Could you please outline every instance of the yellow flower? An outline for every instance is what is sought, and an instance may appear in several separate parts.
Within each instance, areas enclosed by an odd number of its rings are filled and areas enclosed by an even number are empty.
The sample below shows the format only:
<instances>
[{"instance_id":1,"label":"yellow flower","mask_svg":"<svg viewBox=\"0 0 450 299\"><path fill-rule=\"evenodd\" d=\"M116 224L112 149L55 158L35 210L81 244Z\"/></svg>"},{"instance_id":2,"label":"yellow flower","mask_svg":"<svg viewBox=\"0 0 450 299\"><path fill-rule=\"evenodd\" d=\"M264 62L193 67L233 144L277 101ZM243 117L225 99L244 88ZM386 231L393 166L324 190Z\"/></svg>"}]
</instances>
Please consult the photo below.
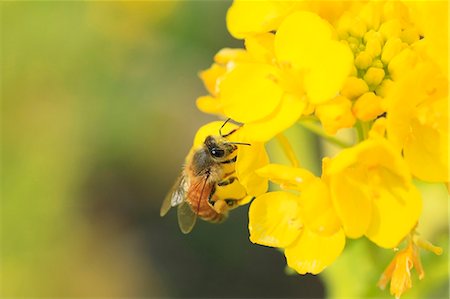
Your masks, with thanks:
<instances>
[{"instance_id":1,"label":"yellow flower","mask_svg":"<svg viewBox=\"0 0 450 299\"><path fill-rule=\"evenodd\" d=\"M382 138L373 138L364 141L351 148L345 149L330 161L326 171L330 182L331 195L334 206L347 236L351 238L357 238L365 235L380 247L389 248L395 247L416 224L421 211L421 195L411 181L411 176L408 168L401 156L389 142Z\"/></svg>"},{"instance_id":2,"label":"yellow flower","mask_svg":"<svg viewBox=\"0 0 450 299\"><path fill-rule=\"evenodd\" d=\"M440 70L444 75L448 76L448 20L448 15L449 7L448 1L404 1L406 5L410 8L411 17L415 22L420 32L424 37L423 43L424 42L428 58L436 62L439 66Z\"/></svg>"},{"instance_id":3,"label":"yellow flower","mask_svg":"<svg viewBox=\"0 0 450 299\"><path fill-rule=\"evenodd\" d=\"M220 81L226 73L230 66L238 62L252 61L252 59L244 49L236 49L224 48L217 53L214 58L214 62L210 68L199 73L200 78L202 79L205 87L211 95L198 97L196 104L199 110L206 113L216 114L222 116L224 116L223 106L221 101L217 98L220 91L219 85Z\"/></svg>"},{"instance_id":4,"label":"yellow flower","mask_svg":"<svg viewBox=\"0 0 450 299\"><path fill-rule=\"evenodd\" d=\"M203 112L222 114L244 124L249 136L256 141L265 142L295 123L304 112L309 103L318 104L331 100L341 88L350 71L352 56L350 50L344 45L333 39L333 32L329 24L313 13L305 12L295 12L282 19L276 34L266 33L247 37L245 41L247 50L243 52L236 49L229 55L225 55L225 59L219 59L221 55L216 56L216 64L200 75L212 96L200 97L196 103Z\"/></svg>"},{"instance_id":5,"label":"yellow flower","mask_svg":"<svg viewBox=\"0 0 450 299\"><path fill-rule=\"evenodd\" d=\"M419 276L419 280L424 277L424 273L418 252L418 248L410 241L407 248L397 253L396 255L384 272L378 282L378 286L382 289L384 289L389 281L391 281L390 286L390 293L398 299L404 292L412 287L411 274L411 270L414 266Z\"/></svg>"},{"instance_id":6,"label":"yellow flower","mask_svg":"<svg viewBox=\"0 0 450 299\"><path fill-rule=\"evenodd\" d=\"M298 196L288 192L282 191L277 191L264 194L256 198L252 203L249 210L249 222L250 240L255 243L267 246L284 248L288 266L292 268L301 274L309 273L316 274L321 272L339 256L343 249L345 244L345 236L342 230L330 235L320 235L313 232L306 226L304 226L301 214L301 201Z\"/></svg>"},{"instance_id":7,"label":"yellow flower","mask_svg":"<svg viewBox=\"0 0 450 299\"><path fill-rule=\"evenodd\" d=\"M325 181L316 177L308 171L304 169L274 164L270 164L256 171L261 177L266 177L286 188L301 191L300 196L286 191L270 192L258 197L252 202L249 212L249 222L250 240L261 245L284 248L288 266L294 269L301 274L310 273L317 274L334 261L340 254L345 244L345 236L333 207L328 186Z\"/></svg>"},{"instance_id":8,"label":"yellow flower","mask_svg":"<svg viewBox=\"0 0 450 299\"><path fill-rule=\"evenodd\" d=\"M387 131L389 140L395 144L403 153L404 158L414 176L424 181L437 182L450 182L448 166L448 142L449 138L448 127L449 123L448 116L448 80L438 73L438 69L430 64L420 64L414 69L409 71L408 75L393 86L386 99L387 111Z\"/></svg>"},{"instance_id":9,"label":"yellow flower","mask_svg":"<svg viewBox=\"0 0 450 299\"><path fill-rule=\"evenodd\" d=\"M265 0L259 1L235 0L229 9L226 17L228 29L231 35L239 39L245 38L252 35L268 32L276 30L283 19L295 6L295 1L271 1Z\"/></svg>"},{"instance_id":10,"label":"yellow flower","mask_svg":"<svg viewBox=\"0 0 450 299\"><path fill-rule=\"evenodd\" d=\"M290 14L281 24L276 34L275 43L275 51L279 62L286 63L291 66L293 70L301 73L304 77L304 84L305 92L310 102L314 104L318 104L323 103L332 99L342 87L346 79L350 72L353 59L351 52L348 47L334 39L334 33L329 23L322 19L318 15L308 12L301 11Z\"/></svg>"},{"instance_id":11,"label":"yellow flower","mask_svg":"<svg viewBox=\"0 0 450 299\"><path fill-rule=\"evenodd\" d=\"M353 6L359 6L359 1L297 1L263 0L254 1L242 0L234 0L232 5L228 11L226 20L228 29L231 35L236 38L241 39L267 32L277 30L285 17L291 13L297 11L310 11L329 21L330 23L334 23L345 10Z\"/></svg>"}]
</instances>

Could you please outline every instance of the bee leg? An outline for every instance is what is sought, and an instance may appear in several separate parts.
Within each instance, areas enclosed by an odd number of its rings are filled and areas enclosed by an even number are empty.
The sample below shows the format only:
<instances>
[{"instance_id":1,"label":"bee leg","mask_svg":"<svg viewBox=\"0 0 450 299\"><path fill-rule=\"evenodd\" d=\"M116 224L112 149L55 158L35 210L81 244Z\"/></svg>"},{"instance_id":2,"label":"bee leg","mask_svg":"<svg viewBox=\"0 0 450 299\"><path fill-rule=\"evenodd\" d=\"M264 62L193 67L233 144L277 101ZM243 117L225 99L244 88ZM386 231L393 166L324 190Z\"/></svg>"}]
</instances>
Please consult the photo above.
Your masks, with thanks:
<instances>
[{"instance_id":1,"label":"bee leg","mask_svg":"<svg viewBox=\"0 0 450 299\"><path fill-rule=\"evenodd\" d=\"M234 199L220 199L216 201L213 207L216 212L222 214L227 214L229 210L233 209L237 207L238 207L238 201L240 200Z\"/></svg>"},{"instance_id":2,"label":"bee leg","mask_svg":"<svg viewBox=\"0 0 450 299\"><path fill-rule=\"evenodd\" d=\"M237 207L238 205L239 200L237 199L225 199L225 201L228 207L228 209L233 209Z\"/></svg>"},{"instance_id":3,"label":"bee leg","mask_svg":"<svg viewBox=\"0 0 450 299\"><path fill-rule=\"evenodd\" d=\"M226 200L220 199L216 201L215 202L213 208L217 213L222 214L227 214L227 213L229 209L228 204L227 205Z\"/></svg>"},{"instance_id":4,"label":"bee leg","mask_svg":"<svg viewBox=\"0 0 450 299\"><path fill-rule=\"evenodd\" d=\"M214 208L215 202L213 199L213 196L216 190L216 186L214 185L212 188L211 192L208 197L208 202L212 208L213 206Z\"/></svg>"},{"instance_id":5,"label":"bee leg","mask_svg":"<svg viewBox=\"0 0 450 299\"><path fill-rule=\"evenodd\" d=\"M236 177L230 177L228 178L224 180L223 180L216 185L220 186L225 186L233 183L236 179Z\"/></svg>"}]
</instances>

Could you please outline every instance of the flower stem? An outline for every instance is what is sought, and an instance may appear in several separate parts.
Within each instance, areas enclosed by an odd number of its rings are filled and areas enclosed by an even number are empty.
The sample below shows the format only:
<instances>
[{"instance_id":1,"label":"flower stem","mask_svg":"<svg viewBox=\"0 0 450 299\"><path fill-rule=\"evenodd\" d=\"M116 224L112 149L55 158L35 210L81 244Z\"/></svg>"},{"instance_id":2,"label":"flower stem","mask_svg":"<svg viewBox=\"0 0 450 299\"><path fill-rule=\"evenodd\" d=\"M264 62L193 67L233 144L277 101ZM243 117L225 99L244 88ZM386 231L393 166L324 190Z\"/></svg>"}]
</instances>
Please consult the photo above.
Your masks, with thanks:
<instances>
[{"instance_id":1,"label":"flower stem","mask_svg":"<svg viewBox=\"0 0 450 299\"><path fill-rule=\"evenodd\" d=\"M323 138L327 141L342 148L345 148L353 146L337 138L326 133L320 126L313 122L309 120L302 120L298 122L301 126L310 131Z\"/></svg>"},{"instance_id":2,"label":"flower stem","mask_svg":"<svg viewBox=\"0 0 450 299\"><path fill-rule=\"evenodd\" d=\"M356 124L356 128L358 136L358 141L360 142L367 139L370 129L370 122L366 122L358 121Z\"/></svg>"},{"instance_id":3,"label":"flower stem","mask_svg":"<svg viewBox=\"0 0 450 299\"><path fill-rule=\"evenodd\" d=\"M293 167L299 167L299 163L296 157L292 147L289 141L286 137L286 136L281 133L277 135L276 138L278 142L281 146L285 154L290 161Z\"/></svg>"}]
</instances>

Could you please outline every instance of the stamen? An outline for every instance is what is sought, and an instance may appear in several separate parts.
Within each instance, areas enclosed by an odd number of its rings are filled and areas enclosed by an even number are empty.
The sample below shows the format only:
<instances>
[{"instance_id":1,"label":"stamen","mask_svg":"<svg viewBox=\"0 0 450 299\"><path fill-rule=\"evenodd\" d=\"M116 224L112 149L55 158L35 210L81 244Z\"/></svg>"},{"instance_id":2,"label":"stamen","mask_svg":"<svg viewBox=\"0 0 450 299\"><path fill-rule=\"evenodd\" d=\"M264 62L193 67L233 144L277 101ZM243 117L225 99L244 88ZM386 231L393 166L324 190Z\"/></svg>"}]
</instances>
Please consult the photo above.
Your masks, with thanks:
<instances>
[{"instance_id":1,"label":"stamen","mask_svg":"<svg viewBox=\"0 0 450 299\"><path fill-rule=\"evenodd\" d=\"M424 240L416 236L414 238L414 243L421 248L426 250L432 252L437 255L441 255L443 251L444 250L440 247L434 245L430 242L426 240Z\"/></svg>"}]
</instances>

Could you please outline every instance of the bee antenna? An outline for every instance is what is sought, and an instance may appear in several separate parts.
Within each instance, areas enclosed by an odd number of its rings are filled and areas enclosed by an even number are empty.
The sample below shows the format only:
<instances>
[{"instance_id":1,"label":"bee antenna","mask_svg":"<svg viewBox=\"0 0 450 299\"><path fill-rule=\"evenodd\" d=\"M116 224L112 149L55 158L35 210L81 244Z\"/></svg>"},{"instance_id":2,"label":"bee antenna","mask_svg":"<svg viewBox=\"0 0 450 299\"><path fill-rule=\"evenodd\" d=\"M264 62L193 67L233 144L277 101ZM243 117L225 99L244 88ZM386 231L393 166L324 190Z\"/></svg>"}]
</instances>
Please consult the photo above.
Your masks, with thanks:
<instances>
[{"instance_id":1,"label":"bee antenna","mask_svg":"<svg viewBox=\"0 0 450 299\"><path fill-rule=\"evenodd\" d=\"M220 137L226 138L227 137L233 134L234 133L244 125L245 124L241 124L236 128L227 133L228 134L223 135L222 133L222 129L231 119L232 118L228 118L222 125L219 130L219 133Z\"/></svg>"},{"instance_id":2,"label":"bee antenna","mask_svg":"<svg viewBox=\"0 0 450 299\"><path fill-rule=\"evenodd\" d=\"M222 125L219 130L219 134L221 137L225 137L223 136L221 131L224 126L232 119L230 118L228 118Z\"/></svg>"},{"instance_id":3,"label":"bee antenna","mask_svg":"<svg viewBox=\"0 0 450 299\"><path fill-rule=\"evenodd\" d=\"M228 142L225 144L229 144L244 145L251 146L251 144L250 143L236 142Z\"/></svg>"}]
</instances>

